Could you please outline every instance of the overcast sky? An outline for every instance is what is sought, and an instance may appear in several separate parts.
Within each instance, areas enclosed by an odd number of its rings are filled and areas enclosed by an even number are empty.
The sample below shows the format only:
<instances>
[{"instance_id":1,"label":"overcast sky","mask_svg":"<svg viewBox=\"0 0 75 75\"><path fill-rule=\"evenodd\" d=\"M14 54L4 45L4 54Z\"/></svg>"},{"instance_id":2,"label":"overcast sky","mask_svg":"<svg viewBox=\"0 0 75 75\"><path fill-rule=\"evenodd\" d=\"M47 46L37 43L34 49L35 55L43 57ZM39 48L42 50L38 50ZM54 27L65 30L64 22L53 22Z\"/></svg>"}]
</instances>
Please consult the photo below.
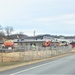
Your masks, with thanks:
<instances>
[{"instance_id":1,"label":"overcast sky","mask_svg":"<svg viewBox=\"0 0 75 75\"><path fill-rule=\"evenodd\" d=\"M9 26L13 26L13 27L15 31L12 33L23 32L28 35L31 35L32 37L33 34L34 29L36 31L36 35L41 34L50 34L54 35L52 34L57 35L75 35L75 0L0 0L0 24L2 27Z\"/></svg>"}]
</instances>

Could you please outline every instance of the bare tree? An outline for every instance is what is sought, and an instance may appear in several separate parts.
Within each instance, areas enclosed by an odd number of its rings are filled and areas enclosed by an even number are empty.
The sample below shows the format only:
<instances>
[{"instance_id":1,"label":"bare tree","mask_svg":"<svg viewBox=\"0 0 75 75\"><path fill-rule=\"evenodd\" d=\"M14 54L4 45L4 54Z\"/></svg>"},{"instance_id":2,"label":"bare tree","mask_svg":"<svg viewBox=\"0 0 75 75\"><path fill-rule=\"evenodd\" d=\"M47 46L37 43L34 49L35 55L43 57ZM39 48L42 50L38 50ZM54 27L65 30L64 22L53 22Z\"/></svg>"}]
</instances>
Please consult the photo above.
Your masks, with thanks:
<instances>
[{"instance_id":1,"label":"bare tree","mask_svg":"<svg viewBox=\"0 0 75 75\"><path fill-rule=\"evenodd\" d=\"M0 24L0 36L5 36L5 34L3 30L3 28Z\"/></svg>"},{"instance_id":2,"label":"bare tree","mask_svg":"<svg viewBox=\"0 0 75 75\"><path fill-rule=\"evenodd\" d=\"M6 28L5 26L5 31L7 35L8 39L9 39L10 34L14 31L13 28L14 27L11 27L7 26Z\"/></svg>"}]
</instances>

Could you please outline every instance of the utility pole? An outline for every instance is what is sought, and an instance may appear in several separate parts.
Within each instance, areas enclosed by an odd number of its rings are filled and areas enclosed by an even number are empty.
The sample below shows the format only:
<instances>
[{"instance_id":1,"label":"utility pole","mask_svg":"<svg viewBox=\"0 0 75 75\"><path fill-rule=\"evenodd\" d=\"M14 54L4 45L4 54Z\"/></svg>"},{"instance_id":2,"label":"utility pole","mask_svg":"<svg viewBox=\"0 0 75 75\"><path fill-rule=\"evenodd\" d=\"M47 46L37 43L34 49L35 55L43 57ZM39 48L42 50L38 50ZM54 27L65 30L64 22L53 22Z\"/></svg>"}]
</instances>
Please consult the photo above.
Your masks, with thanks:
<instances>
[{"instance_id":1,"label":"utility pole","mask_svg":"<svg viewBox=\"0 0 75 75\"><path fill-rule=\"evenodd\" d=\"M35 36L35 29L33 35L34 33L34 38Z\"/></svg>"}]
</instances>

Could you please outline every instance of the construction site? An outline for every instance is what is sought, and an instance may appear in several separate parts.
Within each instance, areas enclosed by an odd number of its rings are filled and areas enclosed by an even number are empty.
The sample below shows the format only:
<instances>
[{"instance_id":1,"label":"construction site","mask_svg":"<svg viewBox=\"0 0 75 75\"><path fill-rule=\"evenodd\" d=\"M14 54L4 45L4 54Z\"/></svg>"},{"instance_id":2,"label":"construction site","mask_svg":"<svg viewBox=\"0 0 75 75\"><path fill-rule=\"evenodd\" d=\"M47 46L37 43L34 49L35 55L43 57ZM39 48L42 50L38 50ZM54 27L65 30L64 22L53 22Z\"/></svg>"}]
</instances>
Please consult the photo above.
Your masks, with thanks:
<instances>
[{"instance_id":1,"label":"construction site","mask_svg":"<svg viewBox=\"0 0 75 75\"><path fill-rule=\"evenodd\" d=\"M0 43L0 63L4 62L5 63L11 62L22 61L20 62L25 61L31 61L35 60L44 59L60 55L66 54L72 52L72 45L69 43L65 42L61 43L61 42L54 41L47 39L49 40L25 40L21 41L17 40L19 41L7 40L3 38L1 39L3 39L3 43Z\"/></svg>"}]
</instances>

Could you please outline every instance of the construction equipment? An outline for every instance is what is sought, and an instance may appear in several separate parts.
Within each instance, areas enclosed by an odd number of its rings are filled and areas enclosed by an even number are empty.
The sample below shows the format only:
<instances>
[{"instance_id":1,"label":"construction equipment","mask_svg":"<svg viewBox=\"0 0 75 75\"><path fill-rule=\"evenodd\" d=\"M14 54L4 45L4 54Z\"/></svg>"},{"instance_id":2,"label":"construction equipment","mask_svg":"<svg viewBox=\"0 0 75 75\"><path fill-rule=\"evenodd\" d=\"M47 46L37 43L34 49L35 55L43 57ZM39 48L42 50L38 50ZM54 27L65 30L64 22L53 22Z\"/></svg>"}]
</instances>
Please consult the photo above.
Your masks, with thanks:
<instances>
[{"instance_id":1,"label":"construction equipment","mask_svg":"<svg viewBox=\"0 0 75 75\"><path fill-rule=\"evenodd\" d=\"M7 48L11 47L13 49L15 46L15 42L14 44L13 40L8 40L2 37L0 37L3 41L2 48Z\"/></svg>"},{"instance_id":2,"label":"construction equipment","mask_svg":"<svg viewBox=\"0 0 75 75\"><path fill-rule=\"evenodd\" d=\"M15 43L11 40L7 40L6 42L5 40L3 44L5 48L11 47L12 48L13 48L15 47Z\"/></svg>"},{"instance_id":3,"label":"construction equipment","mask_svg":"<svg viewBox=\"0 0 75 75\"><path fill-rule=\"evenodd\" d=\"M52 41L47 41L42 44L44 45L42 46L47 47L52 45Z\"/></svg>"}]
</instances>

